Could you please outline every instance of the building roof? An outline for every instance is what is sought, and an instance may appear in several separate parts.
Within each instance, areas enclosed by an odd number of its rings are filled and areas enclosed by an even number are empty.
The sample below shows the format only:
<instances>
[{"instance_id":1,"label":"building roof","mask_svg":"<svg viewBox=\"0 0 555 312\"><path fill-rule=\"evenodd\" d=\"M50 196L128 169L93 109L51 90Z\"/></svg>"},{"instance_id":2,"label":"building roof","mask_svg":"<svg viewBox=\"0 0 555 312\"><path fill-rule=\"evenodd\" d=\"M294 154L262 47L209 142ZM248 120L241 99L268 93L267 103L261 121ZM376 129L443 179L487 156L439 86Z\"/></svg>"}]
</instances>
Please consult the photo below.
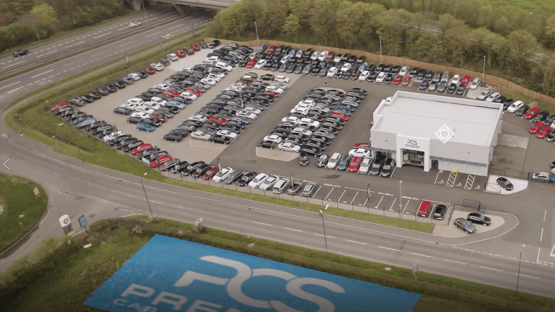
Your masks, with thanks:
<instances>
[{"instance_id":1,"label":"building roof","mask_svg":"<svg viewBox=\"0 0 555 312\"><path fill-rule=\"evenodd\" d=\"M502 105L498 104L456 97L451 97L411 92L397 91L391 100L390 104L383 100L374 113L374 124L371 130L376 131L400 134L414 137L427 138L440 141L435 133L444 125L453 131L454 135L448 142L485 146L490 146L502 113Z\"/></svg>"}]
</instances>

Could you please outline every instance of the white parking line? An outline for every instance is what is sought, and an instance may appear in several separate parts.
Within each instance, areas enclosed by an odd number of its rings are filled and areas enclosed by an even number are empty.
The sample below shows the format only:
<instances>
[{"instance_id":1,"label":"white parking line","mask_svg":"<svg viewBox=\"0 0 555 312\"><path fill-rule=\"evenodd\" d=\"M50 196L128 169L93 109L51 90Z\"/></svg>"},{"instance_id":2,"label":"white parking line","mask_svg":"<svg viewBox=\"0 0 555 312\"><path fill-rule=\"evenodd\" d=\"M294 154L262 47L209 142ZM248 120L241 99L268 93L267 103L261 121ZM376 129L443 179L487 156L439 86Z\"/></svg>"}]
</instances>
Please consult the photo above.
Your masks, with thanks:
<instances>
[{"instance_id":1,"label":"white parking line","mask_svg":"<svg viewBox=\"0 0 555 312\"><path fill-rule=\"evenodd\" d=\"M47 71L36 75L31 77L32 78L34 78L42 75L53 71L54 69Z\"/></svg>"},{"instance_id":2,"label":"white parking line","mask_svg":"<svg viewBox=\"0 0 555 312\"><path fill-rule=\"evenodd\" d=\"M437 178L438 180L439 174L443 171L439 170L438 171L438 172L434 181L434 184L438 183L437 182Z\"/></svg>"},{"instance_id":3,"label":"white parking line","mask_svg":"<svg viewBox=\"0 0 555 312\"><path fill-rule=\"evenodd\" d=\"M111 34L111 32L107 33L91 38L94 39L98 38Z\"/></svg>"},{"instance_id":4,"label":"white parking line","mask_svg":"<svg viewBox=\"0 0 555 312\"><path fill-rule=\"evenodd\" d=\"M345 193L346 191L345 189L344 191L339 198L338 201L339 202Z\"/></svg>"},{"instance_id":5,"label":"white parking line","mask_svg":"<svg viewBox=\"0 0 555 312\"><path fill-rule=\"evenodd\" d=\"M407 198L405 206L402 212L403 213L405 213L407 207L409 202L411 201L408 199Z\"/></svg>"},{"instance_id":6,"label":"white parking line","mask_svg":"<svg viewBox=\"0 0 555 312\"><path fill-rule=\"evenodd\" d=\"M80 44L86 42L84 41L80 41L82 42L78 42L71 45L65 47L67 48Z\"/></svg>"},{"instance_id":7,"label":"white parking line","mask_svg":"<svg viewBox=\"0 0 555 312\"><path fill-rule=\"evenodd\" d=\"M22 81L18 81L18 82L13 83L9 85L2 87L0 87L0 89L2 89L12 86L21 82Z\"/></svg>"},{"instance_id":8,"label":"white parking line","mask_svg":"<svg viewBox=\"0 0 555 312\"><path fill-rule=\"evenodd\" d=\"M350 203L352 205L353 202L356 198L359 192L357 192L353 198Z\"/></svg>"},{"instance_id":9,"label":"white parking line","mask_svg":"<svg viewBox=\"0 0 555 312\"><path fill-rule=\"evenodd\" d=\"M375 208L377 208L375 209L379 208L379 206L384 197L382 194L382 197L379 201Z\"/></svg>"},{"instance_id":10,"label":"white parking line","mask_svg":"<svg viewBox=\"0 0 555 312\"><path fill-rule=\"evenodd\" d=\"M360 203L359 206L366 206L367 203L369 199L368 197L362 205Z\"/></svg>"},{"instance_id":11,"label":"white parking line","mask_svg":"<svg viewBox=\"0 0 555 312\"><path fill-rule=\"evenodd\" d=\"M327 201L327 199L334 189L335 188L332 188L325 198Z\"/></svg>"},{"instance_id":12,"label":"white parking line","mask_svg":"<svg viewBox=\"0 0 555 312\"><path fill-rule=\"evenodd\" d=\"M352 190L361 191L367 191L365 189L361 189L346 187L344 187L344 188ZM373 192L372 190L371 192Z\"/></svg>"},{"instance_id":13,"label":"white parking line","mask_svg":"<svg viewBox=\"0 0 555 312\"><path fill-rule=\"evenodd\" d=\"M320 186L312 197L314 198L317 194L321 188L323 186Z\"/></svg>"},{"instance_id":14,"label":"white parking line","mask_svg":"<svg viewBox=\"0 0 555 312\"><path fill-rule=\"evenodd\" d=\"M394 200L392 204L391 205L389 210L392 211L393 211L392 207L393 207L395 203L397 198L394 198Z\"/></svg>"}]
</instances>

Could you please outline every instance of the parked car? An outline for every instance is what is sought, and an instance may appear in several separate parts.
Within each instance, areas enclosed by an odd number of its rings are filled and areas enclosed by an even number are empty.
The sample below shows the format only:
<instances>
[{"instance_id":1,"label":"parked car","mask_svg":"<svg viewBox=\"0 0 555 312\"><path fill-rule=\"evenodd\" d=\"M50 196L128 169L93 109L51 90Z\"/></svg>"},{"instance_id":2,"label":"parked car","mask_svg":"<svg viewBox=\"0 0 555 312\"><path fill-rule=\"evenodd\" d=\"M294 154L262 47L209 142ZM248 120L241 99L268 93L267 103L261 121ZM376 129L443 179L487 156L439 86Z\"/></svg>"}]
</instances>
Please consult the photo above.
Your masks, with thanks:
<instances>
[{"instance_id":1,"label":"parked car","mask_svg":"<svg viewBox=\"0 0 555 312\"><path fill-rule=\"evenodd\" d=\"M249 187L255 189L259 187L264 181L267 177L268 179L268 175L264 173L260 173L249 182L248 185Z\"/></svg>"},{"instance_id":2,"label":"parked car","mask_svg":"<svg viewBox=\"0 0 555 312\"><path fill-rule=\"evenodd\" d=\"M440 204L438 205L437 205L433 213L433 219L439 220L443 220L447 211L447 207L444 205Z\"/></svg>"},{"instance_id":3,"label":"parked car","mask_svg":"<svg viewBox=\"0 0 555 312\"><path fill-rule=\"evenodd\" d=\"M472 234L476 233L476 228L472 222L464 218L456 218L454 222L454 226L464 231L468 234Z\"/></svg>"},{"instance_id":4,"label":"parked car","mask_svg":"<svg viewBox=\"0 0 555 312\"><path fill-rule=\"evenodd\" d=\"M498 177L496 181L498 185L499 185L505 189L507 191L512 191L514 188L513 184L506 178L504 177Z\"/></svg>"},{"instance_id":5,"label":"parked car","mask_svg":"<svg viewBox=\"0 0 555 312\"><path fill-rule=\"evenodd\" d=\"M301 166L308 166L309 164L308 156L306 152L303 150L301 150L299 156L299 161Z\"/></svg>"},{"instance_id":6,"label":"parked car","mask_svg":"<svg viewBox=\"0 0 555 312\"><path fill-rule=\"evenodd\" d=\"M487 226L491 225L491 218L487 217L485 214L479 213L469 213L467 217L467 220L472 222L473 223L481 224L482 225Z\"/></svg>"},{"instance_id":7,"label":"parked car","mask_svg":"<svg viewBox=\"0 0 555 312\"><path fill-rule=\"evenodd\" d=\"M328 163L329 157L328 155L321 155L317 162L317 167L321 168L325 167Z\"/></svg>"},{"instance_id":8,"label":"parked car","mask_svg":"<svg viewBox=\"0 0 555 312\"><path fill-rule=\"evenodd\" d=\"M257 173L255 172L250 172L246 174L245 174L241 177L237 183L237 186L242 187L248 186L251 181L257 176Z\"/></svg>"},{"instance_id":9,"label":"parked car","mask_svg":"<svg viewBox=\"0 0 555 312\"><path fill-rule=\"evenodd\" d=\"M305 186L301 194L301 196L305 197L309 197L317 190L317 186L318 184L316 182L310 181Z\"/></svg>"},{"instance_id":10,"label":"parked car","mask_svg":"<svg viewBox=\"0 0 555 312\"><path fill-rule=\"evenodd\" d=\"M244 173L240 170L233 170L233 171L229 173L225 179L222 181L226 184L229 185L238 181L244 176Z\"/></svg>"},{"instance_id":11,"label":"parked car","mask_svg":"<svg viewBox=\"0 0 555 312\"><path fill-rule=\"evenodd\" d=\"M428 216L430 213L433 206L433 204L429 201L422 201L419 208L417 212L417 215L421 217L428 217Z\"/></svg>"}]
</instances>

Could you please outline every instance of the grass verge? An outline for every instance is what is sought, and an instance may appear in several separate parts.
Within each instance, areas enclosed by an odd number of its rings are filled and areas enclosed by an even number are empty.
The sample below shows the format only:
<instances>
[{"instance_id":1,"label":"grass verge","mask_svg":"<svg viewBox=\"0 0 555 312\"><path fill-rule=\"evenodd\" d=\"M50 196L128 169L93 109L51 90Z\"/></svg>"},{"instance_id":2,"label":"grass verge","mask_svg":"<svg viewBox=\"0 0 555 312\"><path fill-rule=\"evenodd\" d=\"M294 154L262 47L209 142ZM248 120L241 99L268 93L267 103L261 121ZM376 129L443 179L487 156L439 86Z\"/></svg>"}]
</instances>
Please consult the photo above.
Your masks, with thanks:
<instances>
[{"instance_id":1,"label":"grass verge","mask_svg":"<svg viewBox=\"0 0 555 312\"><path fill-rule=\"evenodd\" d=\"M493 88L498 92L509 98L516 100L520 100L527 104L534 103L533 106L538 106L542 110L546 110L551 114L555 114L555 106L548 103L544 101L531 97L519 92L513 91L503 88Z\"/></svg>"},{"instance_id":2,"label":"grass verge","mask_svg":"<svg viewBox=\"0 0 555 312\"><path fill-rule=\"evenodd\" d=\"M0 205L3 205L4 213L0 217L0 251L4 250L8 246L16 241L36 224L41 218L47 207L48 202L48 198L43 188L39 185L29 180L23 178L0 173ZM35 196L33 190L36 187L39 191L39 196Z\"/></svg>"},{"instance_id":3,"label":"grass verge","mask_svg":"<svg viewBox=\"0 0 555 312\"><path fill-rule=\"evenodd\" d=\"M411 270L339 255L241 235L208 228L201 234L194 232L190 224L160 219L155 224L143 215L132 218L104 220L92 224L88 234L66 239L60 245L52 239L45 241L35 253L21 258L6 272L0 275L0 295L4 311L95 311L81 304L113 274L155 234L161 234L304 267L422 294L421 298L413 311L420 312L471 311L475 312L508 311L528 311L533 312L554 311L555 299L520 293L518 302L514 300L515 291L422 272L414 278ZM91 242L92 247L83 250L80 246ZM248 244L254 244L255 248L249 248Z\"/></svg>"}]
</instances>

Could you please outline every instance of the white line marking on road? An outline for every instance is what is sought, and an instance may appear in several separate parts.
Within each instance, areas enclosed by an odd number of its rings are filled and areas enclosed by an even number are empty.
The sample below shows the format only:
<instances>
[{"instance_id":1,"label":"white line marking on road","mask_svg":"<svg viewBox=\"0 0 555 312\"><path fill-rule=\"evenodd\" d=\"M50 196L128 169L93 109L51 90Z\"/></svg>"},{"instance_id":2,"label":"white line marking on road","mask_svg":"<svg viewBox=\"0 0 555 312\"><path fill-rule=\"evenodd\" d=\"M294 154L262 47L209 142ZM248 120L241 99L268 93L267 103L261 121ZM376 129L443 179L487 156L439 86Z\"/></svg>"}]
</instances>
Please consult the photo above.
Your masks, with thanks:
<instances>
[{"instance_id":1,"label":"white line marking on road","mask_svg":"<svg viewBox=\"0 0 555 312\"><path fill-rule=\"evenodd\" d=\"M396 249L387 247L379 246L376 247L380 248L385 249L398 252L401 252L401 250Z\"/></svg>"},{"instance_id":2,"label":"white line marking on road","mask_svg":"<svg viewBox=\"0 0 555 312\"><path fill-rule=\"evenodd\" d=\"M547 210L545 210L544 213L543 222L547 221L546 220L546 216Z\"/></svg>"},{"instance_id":3,"label":"white line marking on road","mask_svg":"<svg viewBox=\"0 0 555 312\"><path fill-rule=\"evenodd\" d=\"M145 36L145 38L155 35L159 34L160 32L161 34L161 31L153 34L151 34L147 36Z\"/></svg>"},{"instance_id":4,"label":"white line marking on road","mask_svg":"<svg viewBox=\"0 0 555 312\"><path fill-rule=\"evenodd\" d=\"M365 207L369 199L368 197L362 205L363 206ZM359 203L359 205L360 205L360 204Z\"/></svg>"},{"instance_id":5,"label":"white line marking on road","mask_svg":"<svg viewBox=\"0 0 555 312\"><path fill-rule=\"evenodd\" d=\"M392 207L393 207L395 203L397 198L394 198L394 200L392 204L391 205L389 210L392 211L393 210Z\"/></svg>"},{"instance_id":6,"label":"white line marking on road","mask_svg":"<svg viewBox=\"0 0 555 312\"><path fill-rule=\"evenodd\" d=\"M480 266L478 267L482 268L495 271L502 272L504 271L502 270L493 268L482 266Z\"/></svg>"},{"instance_id":7,"label":"white line marking on road","mask_svg":"<svg viewBox=\"0 0 555 312\"><path fill-rule=\"evenodd\" d=\"M429 258L433 258L435 257L427 255L416 253L410 252L411 254L420 256Z\"/></svg>"},{"instance_id":8,"label":"white line marking on road","mask_svg":"<svg viewBox=\"0 0 555 312\"><path fill-rule=\"evenodd\" d=\"M357 192L353 198L350 203L352 205L353 202L356 198L359 192Z\"/></svg>"},{"instance_id":9,"label":"white line marking on road","mask_svg":"<svg viewBox=\"0 0 555 312\"><path fill-rule=\"evenodd\" d=\"M81 41L76 43L75 43L71 45L65 47L67 48L80 44L85 42L86 41Z\"/></svg>"},{"instance_id":10,"label":"white line marking on road","mask_svg":"<svg viewBox=\"0 0 555 312\"><path fill-rule=\"evenodd\" d=\"M53 71L54 69L47 71L36 75L31 77L32 78L34 78L42 75Z\"/></svg>"},{"instance_id":11,"label":"white line marking on road","mask_svg":"<svg viewBox=\"0 0 555 312\"><path fill-rule=\"evenodd\" d=\"M520 276L525 277L527 277L540 280L541 278L533 276L522 274L520 274Z\"/></svg>"},{"instance_id":12,"label":"white line marking on road","mask_svg":"<svg viewBox=\"0 0 555 312\"><path fill-rule=\"evenodd\" d=\"M13 89L13 90L6 92L9 94L18 90L24 87L22 86L16 89Z\"/></svg>"},{"instance_id":13,"label":"white line marking on road","mask_svg":"<svg viewBox=\"0 0 555 312\"><path fill-rule=\"evenodd\" d=\"M321 188L323 186L320 186L312 197L314 198L317 194Z\"/></svg>"},{"instance_id":14,"label":"white line marking on road","mask_svg":"<svg viewBox=\"0 0 555 312\"><path fill-rule=\"evenodd\" d=\"M339 202L345 193L346 191L345 189L344 191L339 198L338 201Z\"/></svg>"},{"instance_id":15,"label":"white line marking on road","mask_svg":"<svg viewBox=\"0 0 555 312\"><path fill-rule=\"evenodd\" d=\"M37 58L39 58L46 55L57 52L57 50L55 50L45 53L42 54L37 56Z\"/></svg>"},{"instance_id":16,"label":"white line marking on road","mask_svg":"<svg viewBox=\"0 0 555 312\"><path fill-rule=\"evenodd\" d=\"M284 227L284 229L290 230L298 232L303 232L303 231L295 229Z\"/></svg>"},{"instance_id":17,"label":"white line marking on road","mask_svg":"<svg viewBox=\"0 0 555 312\"><path fill-rule=\"evenodd\" d=\"M462 262L453 260L445 259L444 259L445 261L455 263L466 265L469 265L466 263Z\"/></svg>"},{"instance_id":18,"label":"white line marking on road","mask_svg":"<svg viewBox=\"0 0 555 312\"><path fill-rule=\"evenodd\" d=\"M541 229L540 242L542 242L543 236L544 228Z\"/></svg>"},{"instance_id":19,"label":"white line marking on road","mask_svg":"<svg viewBox=\"0 0 555 312\"><path fill-rule=\"evenodd\" d=\"M125 29L128 29L130 27L124 27L117 30L120 31Z\"/></svg>"},{"instance_id":20,"label":"white line marking on road","mask_svg":"<svg viewBox=\"0 0 555 312\"><path fill-rule=\"evenodd\" d=\"M552 257L555 257L555 245L554 245L550 253L551 258Z\"/></svg>"},{"instance_id":21,"label":"white line marking on road","mask_svg":"<svg viewBox=\"0 0 555 312\"><path fill-rule=\"evenodd\" d=\"M120 45L120 47L130 44L135 43L133 41L131 42Z\"/></svg>"},{"instance_id":22,"label":"white line marking on road","mask_svg":"<svg viewBox=\"0 0 555 312\"><path fill-rule=\"evenodd\" d=\"M327 199L334 189L335 188L332 188L325 198L327 201Z\"/></svg>"},{"instance_id":23,"label":"white line marking on road","mask_svg":"<svg viewBox=\"0 0 555 312\"><path fill-rule=\"evenodd\" d=\"M109 34L111 34L111 32L107 33L91 38L94 39L99 38Z\"/></svg>"},{"instance_id":24,"label":"white line marking on road","mask_svg":"<svg viewBox=\"0 0 555 312\"><path fill-rule=\"evenodd\" d=\"M324 235L316 233L314 233L315 235L324 237L324 236ZM330 238L337 238L332 236L327 235L325 237Z\"/></svg>"},{"instance_id":25,"label":"white line marking on road","mask_svg":"<svg viewBox=\"0 0 555 312\"><path fill-rule=\"evenodd\" d=\"M26 61L22 61L20 62L14 63L10 65L4 67L4 68L8 68L14 66L25 62Z\"/></svg>"},{"instance_id":26,"label":"white line marking on road","mask_svg":"<svg viewBox=\"0 0 555 312\"><path fill-rule=\"evenodd\" d=\"M365 192L368 190L362 189L352 188L348 187L344 187L344 188L358 191L365 191ZM375 191L370 191L373 192Z\"/></svg>"},{"instance_id":27,"label":"white line marking on road","mask_svg":"<svg viewBox=\"0 0 555 312\"><path fill-rule=\"evenodd\" d=\"M378 209L379 208L379 204L380 204L384 197L382 194L382 197L378 203L375 208Z\"/></svg>"},{"instance_id":28,"label":"white line marking on road","mask_svg":"<svg viewBox=\"0 0 555 312\"><path fill-rule=\"evenodd\" d=\"M402 212L403 213L405 213L407 207L409 202L411 201L408 199L407 198L405 206ZM433 207L432 210L433 212Z\"/></svg>"},{"instance_id":29,"label":"white line marking on road","mask_svg":"<svg viewBox=\"0 0 555 312\"><path fill-rule=\"evenodd\" d=\"M541 248L539 248L538 251L537 259L536 263L539 263L539 259Z\"/></svg>"},{"instance_id":30,"label":"white line marking on road","mask_svg":"<svg viewBox=\"0 0 555 312\"><path fill-rule=\"evenodd\" d=\"M438 178L440 173L442 172L440 171L438 171L438 172L435 179L434 184L436 184Z\"/></svg>"},{"instance_id":31,"label":"white line marking on road","mask_svg":"<svg viewBox=\"0 0 555 312\"><path fill-rule=\"evenodd\" d=\"M31 83L29 83L28 86L33 84Z\"/></svg>"},{"instance_id":32,"label":"white line marking on road","mask_svg":"<svg viewBox=\"0 0 555 312\"><path fill-rule=\"evenodd\" d=\"M183 25L178 25L174 26L167 29L171 29L182 26Z\"/></svg>"},{"instance_id":33,"label":"white line marking on road","mask_svg":"<svg viewBox=\"0 0 555 312\"><path fill-rule=\"evenodd\" d=\"M18 81L18 82L13 83L9 85L3 86L5 87L0 87L0 89L2 89L12 86L21 82L22 81Z\"/></svg>"},{"instance_id":34,"label":"white line marking on road","mask_svg":"<svg viewBox=\"0 0 555 312\"><path fill-rule=\"evenodd\" d=\"M259 222L254 221L254 223L262 225L270 226L274 226L273 225L265 223Z\"/></svg>"},{"instance_id":35,"label":"white line marking on road","mask_svg":"<svg viewBox=\"0 0 555 312\"><path fill-rule=\"evenodd\" d=\"M367 243L360 242L351 240L347 240L346 238L346 241L359 244L367 245Z\"/></svg>"},{"instance_id":36,"label":"white line marking on road","mask_svg":"<svg viewBox=\"0 0 555 312\"><path fill-rule=\"evenodd\" d=\"M445 204L443 205L451 206L451 204L450 203L442 202L434 200L420 199L423 201L428 201L436 203Z\"/></svg>"}]
</instances>

